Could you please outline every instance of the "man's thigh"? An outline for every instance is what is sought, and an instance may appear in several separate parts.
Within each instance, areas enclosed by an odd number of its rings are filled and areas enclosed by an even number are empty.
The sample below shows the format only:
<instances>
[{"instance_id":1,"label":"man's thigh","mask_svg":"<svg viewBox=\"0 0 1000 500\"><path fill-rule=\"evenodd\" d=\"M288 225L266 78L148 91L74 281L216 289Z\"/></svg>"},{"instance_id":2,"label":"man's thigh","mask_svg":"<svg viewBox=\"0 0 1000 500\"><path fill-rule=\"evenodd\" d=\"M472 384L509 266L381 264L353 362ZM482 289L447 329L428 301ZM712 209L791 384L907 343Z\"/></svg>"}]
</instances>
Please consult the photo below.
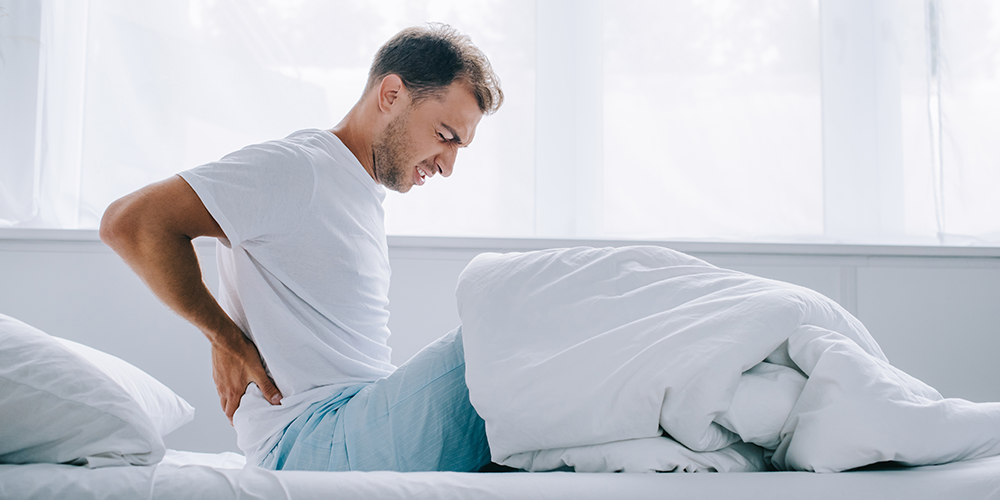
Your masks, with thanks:
<instances>
[{"instance_id":1,"label":"man's thigh","mask_svg":"<svg viewBox=\"0 0 1000 500\"><path fill-rule=\"evenodd\" d=\"M484 423L470 404L465 379L465 360L460 326L426 347L401 366L391 375L364 388L339 410L343 425L347 456L350 470L388 470L407 471L430 470L475 471L490 461Z\"/></svg>"}]
</instances>

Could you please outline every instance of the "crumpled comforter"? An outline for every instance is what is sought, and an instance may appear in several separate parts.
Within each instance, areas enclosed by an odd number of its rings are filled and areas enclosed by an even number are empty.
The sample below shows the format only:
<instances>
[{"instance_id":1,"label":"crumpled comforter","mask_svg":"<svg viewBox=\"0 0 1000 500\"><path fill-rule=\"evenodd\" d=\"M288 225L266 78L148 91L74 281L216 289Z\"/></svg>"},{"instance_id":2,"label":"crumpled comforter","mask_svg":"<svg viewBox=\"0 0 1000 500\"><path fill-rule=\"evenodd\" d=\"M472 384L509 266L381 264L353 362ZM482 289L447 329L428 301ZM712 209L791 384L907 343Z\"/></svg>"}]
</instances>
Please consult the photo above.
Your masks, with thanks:
<instances>
[{"instance_id":1,"label":"crumpled comforter","mask_svg":"<svg viewBox=\"0 0 1000 500\"><path fill-rule=\"evenodd\" d=\"M685 254L657 246L616 248L576 248L477 256L460 275L457 292L466 356L466 378L472 403L484 420L494 462L530 470L574 469L578 471L746 471L776 469L834 472L890 460L908 465L934 464L1000 454L1000 404L943 398L936 390L892 366L861 323L831 299L809 289L717 267Z\"/></svg>"}]
</instances>

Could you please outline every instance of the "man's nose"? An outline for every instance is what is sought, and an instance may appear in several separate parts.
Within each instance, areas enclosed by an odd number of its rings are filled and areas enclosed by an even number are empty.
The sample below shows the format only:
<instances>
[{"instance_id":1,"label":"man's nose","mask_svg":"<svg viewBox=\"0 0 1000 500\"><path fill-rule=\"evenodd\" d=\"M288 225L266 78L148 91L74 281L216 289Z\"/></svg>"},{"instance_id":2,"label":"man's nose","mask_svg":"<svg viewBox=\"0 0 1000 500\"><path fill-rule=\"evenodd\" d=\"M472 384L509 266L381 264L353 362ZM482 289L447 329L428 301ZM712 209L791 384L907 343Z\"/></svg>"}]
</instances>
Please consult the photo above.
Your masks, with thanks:
<instances>
[{"instance_id":1,"label":"man's nose","mask_svg":"<svg viewBox=\"0 0 1000 500\"><path fill-rule=\"evenodd\" d=\"M451 175L457 156L457 148L450 148L443 153L443 154L439 156L438 164L440 168L442 177L448 177Z\"/></svg>"}]
</instances>

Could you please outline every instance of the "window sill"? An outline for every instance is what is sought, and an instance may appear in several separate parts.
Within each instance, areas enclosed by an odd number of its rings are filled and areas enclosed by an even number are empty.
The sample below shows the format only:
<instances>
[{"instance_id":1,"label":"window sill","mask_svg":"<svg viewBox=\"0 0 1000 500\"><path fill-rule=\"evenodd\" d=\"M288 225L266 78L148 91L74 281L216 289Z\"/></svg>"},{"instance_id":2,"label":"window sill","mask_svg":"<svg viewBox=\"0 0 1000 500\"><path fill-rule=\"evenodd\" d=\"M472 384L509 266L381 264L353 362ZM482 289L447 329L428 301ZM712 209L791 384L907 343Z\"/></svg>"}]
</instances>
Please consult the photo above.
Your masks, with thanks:
<instances>
[{"instance_id":1,"label":"window sill","mask_svg":"<svg viewBox=\"0 0 1000 500\"><path fill-rule=\"evenodd\" d=\"M665 246L682 252L702 255L711 254L793 255L831 256L926 257L988 258L1000 259L1000 247L970 247L915 245L878 245L811 243L773 243L709 241L600 239L501 238L475 237L396 236L387 236L389 247L394 250L441 250L461 252L510 251L526 251L577 246L603 247L608 246L646 245ZM84 244L100 242L97 230L38 229L0 228L0 245L19 243L49 244L62 242ZM214 246L211 237L195 240L199 247Z\"/></svg>"}]
</instances>

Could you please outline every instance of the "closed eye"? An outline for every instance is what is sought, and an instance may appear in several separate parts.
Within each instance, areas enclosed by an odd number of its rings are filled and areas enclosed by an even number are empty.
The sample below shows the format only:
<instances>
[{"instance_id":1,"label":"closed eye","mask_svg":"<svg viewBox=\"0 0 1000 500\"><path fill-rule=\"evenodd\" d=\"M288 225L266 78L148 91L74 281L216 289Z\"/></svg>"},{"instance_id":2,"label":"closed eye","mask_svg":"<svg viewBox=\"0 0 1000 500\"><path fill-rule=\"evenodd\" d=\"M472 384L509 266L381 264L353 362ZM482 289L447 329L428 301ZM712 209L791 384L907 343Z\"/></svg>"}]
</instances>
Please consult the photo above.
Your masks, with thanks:
<instances>
[{"instance_id":1,"label":"closed eye","mask_svg":"<svg viewBox=\"0 0 1000 500\"><path fill-rule=\"evenodd\" d=\"M442 124L442 127L446 129L450 134L450 138L446 137L440 131L438 134L441 138L447 142L453 142L458 145L462 146L462 139L458 135L454 129L448 125Z\"/></svg>"}]
</instances>

